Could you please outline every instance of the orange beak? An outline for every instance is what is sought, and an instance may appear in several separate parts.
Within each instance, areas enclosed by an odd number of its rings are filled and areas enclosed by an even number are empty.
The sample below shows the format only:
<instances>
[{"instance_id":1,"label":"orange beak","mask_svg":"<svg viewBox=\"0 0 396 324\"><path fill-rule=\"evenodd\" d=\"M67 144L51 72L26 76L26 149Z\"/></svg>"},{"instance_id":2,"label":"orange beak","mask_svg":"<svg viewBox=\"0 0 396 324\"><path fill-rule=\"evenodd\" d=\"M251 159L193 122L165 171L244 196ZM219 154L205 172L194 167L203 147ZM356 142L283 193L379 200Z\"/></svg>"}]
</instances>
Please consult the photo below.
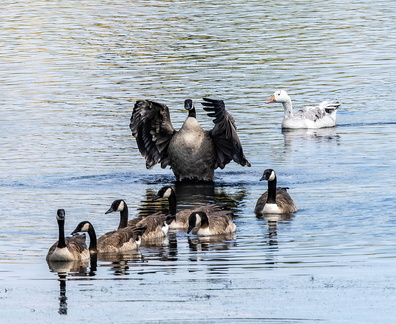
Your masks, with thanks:
<instances>
[{"instance_id":1,"label":"orange beak","mask_svg":"<svg viewBox=\"0 0 396 324\"><path fill-rule=\"evenodd\" d=\"M276 102L275 96L271 96L271 98L265 103L272 103Z\"/></svg>"}]
</instances>

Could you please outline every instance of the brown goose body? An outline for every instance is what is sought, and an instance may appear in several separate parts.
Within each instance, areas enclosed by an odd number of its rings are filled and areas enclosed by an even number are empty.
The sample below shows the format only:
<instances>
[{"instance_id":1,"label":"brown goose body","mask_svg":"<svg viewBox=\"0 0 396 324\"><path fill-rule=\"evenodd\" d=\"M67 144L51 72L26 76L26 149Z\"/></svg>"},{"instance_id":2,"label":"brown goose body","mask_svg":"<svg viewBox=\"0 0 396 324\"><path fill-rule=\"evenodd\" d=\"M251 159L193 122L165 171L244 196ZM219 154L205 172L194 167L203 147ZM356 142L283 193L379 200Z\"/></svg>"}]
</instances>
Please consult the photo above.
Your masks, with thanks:
<instances>
[{"instance_id":1,"label":"brown goose body","mask_svg":"<svg viewBox=\"0 0 396 324\"><path fill-rule=\"evenodd\" d=\"M58 209L57 214L57 218L59 233L59 240L52 245L49 250L46 257L46 261L57 261L61 262L72 261L76 261L89 259L90 255L87 247L85 241L85 235L77 235L70 237L64 237L64 229L65 213L64 209Z\"/></svg>"},{"instance_id":2,"label":"brown goose body","mask_svg":"<svg viewBox=\"0 0 396 324\"><path fill-rule=\"evenodd\" d=\"M236 226L229 215L208 215L204 212L200 211L191 213L189 220L189 226L187 232L188 233L192 232L193 234L201 236L222 235L236 232Z\"/></svg>"},{"instance_id":3,"label":"brown goose body","mask_svg":"<svg viewBox=\"0 0 396 324\"><path fill-rule=\"evenodd\" d=\"M268 214L286 214L293 213L297 212L297 207L293 200L287 191L288 188L276 187L277 181L276 175L274 170L270 169L265 169L263 176L260 180L268 180L268 190L261 195L256 204L255 208L255 212L257 215Z\"/></svg>"}]
</instances>

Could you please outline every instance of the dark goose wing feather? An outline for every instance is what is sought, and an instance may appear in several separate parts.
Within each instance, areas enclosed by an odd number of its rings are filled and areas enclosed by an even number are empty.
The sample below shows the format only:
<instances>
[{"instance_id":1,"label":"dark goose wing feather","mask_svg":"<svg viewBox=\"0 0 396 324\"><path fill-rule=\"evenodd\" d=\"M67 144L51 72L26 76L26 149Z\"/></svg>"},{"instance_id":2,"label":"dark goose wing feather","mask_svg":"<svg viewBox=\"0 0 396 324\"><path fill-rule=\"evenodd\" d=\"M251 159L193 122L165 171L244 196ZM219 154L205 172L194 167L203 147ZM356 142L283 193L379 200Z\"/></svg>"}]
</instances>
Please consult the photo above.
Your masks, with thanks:
<instances>
[{"instance_id":1,"label":"dark goose wing feather","mask_svg":"<svg viewBox=\"0 0 396 324\"><path fill-rule=\"evenodd\" d=\"M153 101L145 100L137 100L134 106L130 122L130 127L132 134L135 138L141 155L146 159L146 168L150 169L157 163L161 163L161 167L164 168L169 164L168 152L167 151L170 140L175 132L171 122L168 106Z\"/></svg>"},{"instance_id":2,"label":"dark goose wing feather","mask_svg":"<svg viewBox=\"0 0 396 324\"><path fill-rule=\"evenodd\" d=\"M242 145L237 134L237 130L234 118L228 113L222 100L217 100L206 98L202 99L206 102L202 102L203 109L208 112L208 117L214 117L213 121L215 125L210 132L210 135L213 140L216 150L217 156L215 168L219 167L222 169L232 160L243 166L250 166L250 164L245 157L243 153Z\"/></svg>"}]
</instances>

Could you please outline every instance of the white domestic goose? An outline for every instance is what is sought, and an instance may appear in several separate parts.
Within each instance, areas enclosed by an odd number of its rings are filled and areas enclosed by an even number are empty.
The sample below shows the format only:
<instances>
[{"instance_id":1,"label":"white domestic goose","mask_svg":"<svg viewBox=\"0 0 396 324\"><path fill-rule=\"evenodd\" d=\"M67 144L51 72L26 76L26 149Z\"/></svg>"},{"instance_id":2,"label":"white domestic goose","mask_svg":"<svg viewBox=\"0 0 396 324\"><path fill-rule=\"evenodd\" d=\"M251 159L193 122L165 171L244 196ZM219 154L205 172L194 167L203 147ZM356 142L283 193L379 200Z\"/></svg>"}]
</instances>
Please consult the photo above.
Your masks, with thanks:
<instances>
[{"instance_id":1,"label":"white domestic goose","mask_svg":"<svg viewBox=\"0 0 396 324\"><path fill-rule=\"evenodd\" d=\"M288 188L277 187L277 179L275 171L272 169L266 169L260 181L264 180L268 180L268 190L261 195L256 204L255 211L256 215L269 214L288 214L297 212L297 208L294 202L287 191Z\"/></svg>"},{"instance_id":2,"label":"white domestic goose","mask_svg":"<svg viewBox=\"0 0 396 324\"><path fill-rule=\"evenodd\" d=\"M162 168L170 166L175 176L177 181L189 180L198 181L213 181L214 171L218 167L222 169L232 160L243 166L250 166L243 153L242 146L237 134L235 122L232 116L226 111L224 101L204 98L203 106L209 117L213 117L214 126L212 130L208 131L203 130L196 118L196 111L191 99L185 100L184 107L190 113L182 126L178 131L173 128L168 107L163 104L147 100L139 100L135 103L130 123L131 134L135 137L140 152L146 160L146 168L151 169L155 164L160 163Z\"/></svg>"},{"instance_id":3,"label":"white domestic goose","mask_svg":"<svg viewBox=\"0 0 396 324\"><path fill-rule=\"evenodd\" d=\"M282 128L285 129L314 128L319 128L332 127L336 125L336 114L337 110L340 105L339 101L324 101L318 106L311 106L305 107L294 113L293 111L292 102L290 97L285 90L280 90L275 92L267 102L268 103L272 103L277 102L282 103L284 110L284 118L282 122Z\"/></svg>"}]
</instances>

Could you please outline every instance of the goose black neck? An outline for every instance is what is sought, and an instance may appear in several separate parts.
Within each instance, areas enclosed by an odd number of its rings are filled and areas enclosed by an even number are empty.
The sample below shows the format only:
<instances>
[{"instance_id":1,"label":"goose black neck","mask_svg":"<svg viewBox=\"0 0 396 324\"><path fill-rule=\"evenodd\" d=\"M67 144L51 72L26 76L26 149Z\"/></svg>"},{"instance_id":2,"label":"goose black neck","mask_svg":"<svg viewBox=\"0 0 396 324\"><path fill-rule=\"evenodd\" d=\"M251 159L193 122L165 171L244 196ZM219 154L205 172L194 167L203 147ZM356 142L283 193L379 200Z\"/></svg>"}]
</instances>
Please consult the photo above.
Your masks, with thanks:
<instances>
[{"instance_id":1,"label":"goose black neck","mask_svg":"<svg viewBox=\"0 0 396 324\"><path fill-rule=\"evenodd\" d=\"M189 110L189 114L188 117L191 117L196 118L196 112L195 107L193 107Z\"/></svg>"},{"instance_id":2,"label":"goose black neck","mask_svg":"<svg viewBox=\"0 0 396 324\"><path fill-rule=\"evenodd\" d=\"M209 222L208 217L206 213L202 213L200 214L201 220L200 228L201 226L201 228L205 228L209 227Z\"/></svg>"},{"instance_id":3,"label":"goose black neck","mask_svg":"<svg viewBox=\"0 0 396 324\"><path fill-rule=\"evenodd\" d=\"M128 208L125 202L124 203L124 207L122 211L120 211L120 222L118 228L119 229L127 227L128 223Z\"/></svg>"},{"instance_id":4,"label":"goose black neck","mask_svg":"<svg viewBox=\"0 0 396 324\"><path fill-rule=\"evenodd\" d=\"M177 201L175 193L172 191L171 195L168 197L169 209L169 213L172 215L176 215L177 211Z\"/></svg>"},{"instance_id":5,"label":"goose black neck","mask_svg":"<svg viewBox=\"0 0 396 324\"><path fill-rule=\"evenodd\" d=\"M97 240L96 233L92 225L90 225L88 230L88 234L90 238L90 242L89 249L90 252L97 252Z\"/></svg>"},{"instance_id":6,"label":"goose black neck","mask_svg":"<svg viewBox=\"0 0 396 324\"><path fill-rule=\"evenodd\" d=\"M62 248L66 247L66 244L64 230L64 219L60 220L58 218L58 224L59 234L59 238L57 246L58 248Z\"/></svg>"},{"instance_id":7,"label":"goose black neck","mask_svg":"<svg viewBox=\"0 0 396 324\"><path fill-rule=\"evenodd\" d=\"M271 181L268 181L268 194L267 203L276 203L276 192L277 180L275 176L275 179Z\"/></svg>"}]
</instances>

